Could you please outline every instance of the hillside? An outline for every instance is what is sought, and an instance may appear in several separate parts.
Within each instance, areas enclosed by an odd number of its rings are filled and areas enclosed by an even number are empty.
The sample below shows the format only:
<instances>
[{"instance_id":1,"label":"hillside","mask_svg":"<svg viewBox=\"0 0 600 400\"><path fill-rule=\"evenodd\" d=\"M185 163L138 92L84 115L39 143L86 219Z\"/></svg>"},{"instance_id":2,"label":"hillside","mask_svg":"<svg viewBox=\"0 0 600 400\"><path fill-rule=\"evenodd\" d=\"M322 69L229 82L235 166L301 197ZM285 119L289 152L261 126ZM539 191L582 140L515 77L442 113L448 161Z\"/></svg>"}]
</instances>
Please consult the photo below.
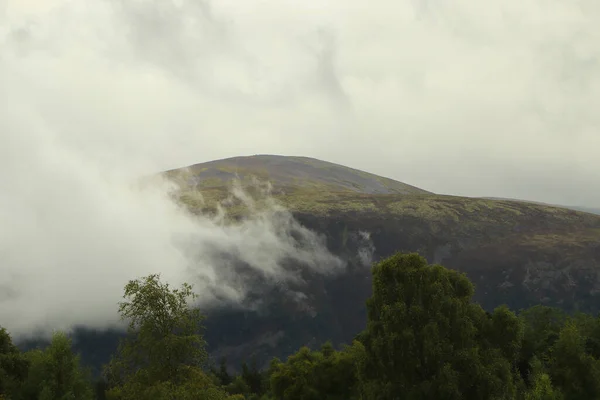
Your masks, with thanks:
<instances>
[{"instance_id":1,"label":"hillside","mask_svg":"<svg viewBox=\"0 0 600 400\"><path fill-rule=\"evenodd\" d=\"M600 208L593 207L573 206L561 206L563 207L572 209L578 211L590 213L600 215Z\"/></svg>"},{"instance_id":2,"label":"hillside","mask_svg":"<svg viewBox=\"0 0 600 400\"><path fill-rule=\"evenodd\" d=\"M234 158L195 165L185 169L169 171L167 175L182 184L181 201L192 210L206 212L226 196L227 187L236 176L250 184L253 176L271 182L273 196L290 210L304 225L325 235L332 251L350 261L353 266L345 275L332 280L315 276L310 284L313 295L308 301L316 316L297 314L292 318L285 313L271 319L257 316L255 322L246 315L240 325L244 334L220 334L209 341L227 344L220 349L231 356L242 357L258 349L279 354L287 347L321 340L326 336L341 341L348 341L364 322L365 314L364 302L370 292L371 283L368 271L360 267L357 256L358 248L365 245L358 232L368 233L374 261L399 251L417 251L428 259L465 272L476 285L475 299L489 310L504 302L516 310L535 304L555 305L570 311L580 309L594 312L599 311L600 275L600 216L539 203L437 195L406 184L334 164L303 157L255 156ZM228 208L235 215L244 215L244 207L235 203ZM287 337L293 329L295 338ZM215 317L210 324L222 321ZM278 313L279 306L269 312ZM214 326L209 332L219 331Z\"/></svg>"},{"instance_id":3,"label":"hillside","mask_svg":"<svg viewBox=\"0 0 600 400\"><path fill-rule=\"evenodd\" d=\"M428 194L429 192L401 182L344 166L307 157L291 157L271 155L258 155L245 157L236 157L192 165L182 169L167 171L167 177L175 177L187 186L202 190L221 189L235 178L248 183L254 178L270 181L278 191L314 190L341 191L368 194Z\"/></svg>"},{"instance_id":4,"label":"hillside","mask_svg":"<svg viewBox=\"0 0 600 400\"><path fill-rule=\"evenodd\" d=\"M557 204L542 203L538 202L527 201L527 202L533 203L539 204L547 206L551 206L570 209L578 211L600 215L600 208L592 207L577 206ZM522 200L507 198L502 198L486 197L486 199L497 200L501 200L521 202L526 202L526 201Z\"/></svg>"},{"instance_id":5,"label":"hillside","mask_svg":"<svg viewBox=\"0 0 600 400\"><path fill-rule=\"evenodd\" d=\"M253 177L272 183L272 196L288 208L301 223L325 236L329 250L348 262L349 267L343 275L334 277L306 276L303 291L309 296L299 305L276 288L264 286L256 295L265 300L264 306L255 312L223 309L211 311L207 320L207 340L213 357L227 356L232 365L255 356L260 363L276 356L284 358L303 345L317 345L329 339L336 343L349 342L364 326L366 318L365 301L371 292L371 273L363 261L377 261L399 251L418 252L432 262L465 272L475 285L475 299L488 311L504 303L517 310L536 304L557 306L567 311L581 310L594 313L600 311L600 216L537 203L437 195L406 184L338 165L303 157L255 156L214 161L166 172L166 176L180 184L179 200L193 212L209 212L228 195L228 190L234 178L238 177L259 200L265 198L252 184ZM84 329L77 333L84 359L97 365L101 363L117 337L114 333L94 334L94 346L90 344L91 333ZM234 218L242 218L247 211L242 204L233 202L226 206Z\"/></svg>"}]
</instances>

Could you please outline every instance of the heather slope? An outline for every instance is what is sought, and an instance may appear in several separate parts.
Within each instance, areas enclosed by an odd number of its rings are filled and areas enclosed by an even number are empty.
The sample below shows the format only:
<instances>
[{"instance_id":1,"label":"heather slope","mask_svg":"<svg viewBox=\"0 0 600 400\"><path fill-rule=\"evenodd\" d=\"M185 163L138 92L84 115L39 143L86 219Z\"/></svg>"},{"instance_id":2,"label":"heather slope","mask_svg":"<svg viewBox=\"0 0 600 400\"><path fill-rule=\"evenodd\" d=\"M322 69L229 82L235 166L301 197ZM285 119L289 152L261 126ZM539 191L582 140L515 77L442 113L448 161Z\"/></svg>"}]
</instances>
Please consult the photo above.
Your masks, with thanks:
<instances>
[{"instance_id":1,"label":"heather slope","mask_svg":"<svg viewBox=\"0 0 600 400\"><path fill-rule=\"evenodd\" d=\"M356 193L371 194L425 194L429 192L401 182L337 164L306 157L294 157L271 155L257 155L245 157L237 157L192 165L184 169L168 171L168 175L177 177L188 186L200 189L210 189L219 188L237 178L245 182L249 181L253 178L268 180L274 185L277 190L293 190L297 189L312 190L344 191Z\"/></svg>"}]
</instances>

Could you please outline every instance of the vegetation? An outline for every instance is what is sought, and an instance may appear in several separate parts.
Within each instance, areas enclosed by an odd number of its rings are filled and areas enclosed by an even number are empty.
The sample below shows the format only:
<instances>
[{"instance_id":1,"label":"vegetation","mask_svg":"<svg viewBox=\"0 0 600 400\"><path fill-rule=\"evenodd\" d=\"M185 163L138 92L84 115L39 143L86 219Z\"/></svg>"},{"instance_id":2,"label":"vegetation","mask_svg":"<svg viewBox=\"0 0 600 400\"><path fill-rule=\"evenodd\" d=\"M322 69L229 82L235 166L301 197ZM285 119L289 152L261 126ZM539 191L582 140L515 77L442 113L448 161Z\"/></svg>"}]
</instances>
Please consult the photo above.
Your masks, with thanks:
<instances>
[{"instance_id":1,"label":"vegetation","mask_svg":"<svg viewBox=\"0 0 600 400\"><path fill-rule=\"evenodd\" d=\"M420 255L399 253L372 266L373 292L367 303L368 315L365 329L350 344L336 350L329 341L317 349L301 348L285 360L273 359L267 369L261 369L253 362L242 364L240 374L231 374L224 358L216 368L208 362L202 330L202 314L189 305L195 296L189 284L175 290L154 275L129 282L125 287L124 300L119 306L120 315L129 322L128 333L105 371L102 381L94 384L72 349L70 339L63 333L55 333L49 347L21 353L13 344L6 330L0 330L0 400L128 399L229 400L351 400L500 399L507 400L600 399L600 317L580 313L569 315L557 309L539 305L516 313L503 305L489 313L472 300L474 286L464 274L438 265L430 265Z\"/></svg>"},{"instance_id":2,"label":"vegetation","mask_svg":"<svg viewBox=\"0 0 600 400\"><path fill-rule=\"evenodd\" d=\"M263 156L238 157L204 163L164 172L161 176L179 185L181 202L193 210L212 210L222 201L230 196L231 181L238 180L248 192L252 192L268 180L272 185L270 194L292 212L320 215L360 212L383 214L389 217L415 217L436 221L455 221L469 219L470 214L500 223L503 219L543 214L557 221L581 222L594 219L584 213L576 213L572 210L539 203L516 201L506 199L472 198L439 195L390 179L332 163L304 157ZM231 207L229 213L242 215L246 210L242 207Z\"/></svg>"},{"instance_id":3,"label":"vegetation","mask_svg":"<svg viewBox=\"0 0 600 400\"><path fill-rule=\"evenodd\" d=\"M203 399L213 399L226 398L225 394L217 389L201 368L206 360L205 342L200 332L203 317L198 310L188 307L188 300L195 297L189 285L185 284L179 289L171 290L168 284L160 283L158 275L151 275L143 279L129 282L125 288L125 298L129 300L119 304L119 311L122 317L129 321L128 337L123 340L116 355L104 370L108 385L107 398L116 400Z\"/></svg>"},{"instance_id":4,"label":"vegetation","mask_svg":"<svg viewBox=\"0 0 600 400\"><path fill-rule=\"evenodd\" d=\"M9 335L3 329L2 334L2 347L0 351L0 398L19 400L65 400L69 399L90 400L94 398L88 372L80 365L79 357L71 351L71 340L62 332L54 333L50 344L44 351L37 349L21 354L12 344Z\"/></svg>"},{"instance_id":5,"label":"vegetation","mask_svg":"<svg viewBox=\"0 0 600 400\"><path fill-rule=\"evenodd\" d=\"M417 252L429 260L466 273L477 289L473 299L489 312L502 303L517 311L537 304L558 307L568 312L581 311L592 313L600 312L600 254L596 246L600 239L600 216L544 204L504 199L471 198L440 195L412 189L400 182L386 182L381 192L381 178L348 168L301 157L256 156L214 161L168 172L163 175L180 183L179 201L192 212L205 215L214 212L220 204L225 211L225 221L256 217L249 209L263 210L269 215L274 200L292 213L302 225L324 236L330 251L358 268L334 279L312 275L304 291L308 295L307 305L319 311L319 316L330 315L322 322L309 318L297 324L287 320L277 326L270 310L268 316L255 313L240 314L223 312L216 318L212 314L207 320L207 337L212 349L232 348L229 361L237 365L255 353L275 355L284 358L293 349L313 338L319 343L331 339L336 345L350 342L355 334L363 328L366 317L365 301L371 292L371 280L365 278L358 254L365 246L375 249L373 256L377 260L391 255L396 251ZM238 178L245 191L254 201L251 208L238 198L231 201L231 182ZM245 333L243 338L220 335L221 325L243 325ZM277 335L280 331L286 334L275 343L252 346L268 335ZM273 184L267 192L254 178ZM278 313L303 317L286 309ZM362 232L369 234L368 242L360 239Z\"/></svg>"},{"instance_id":6,"label":"vegetation","mask_svg":"<svg viewBox=\"0 0 600 400\"><path fill-rule=\"evenodd\" d=\"M289 189L298 188L314 191L370 193L426 194L430 192L394 180L340 165L305 157L292 157L267 155L245 157L237 157L194 165L186 168L167 171L162 175L178 182L184 186L192 186L196 188L201 188L203 193L206 189L224 188L227 182L235 178L245 182L251 182L257 179L263 180L267 179Z\"/></svg>"}]
</instances>

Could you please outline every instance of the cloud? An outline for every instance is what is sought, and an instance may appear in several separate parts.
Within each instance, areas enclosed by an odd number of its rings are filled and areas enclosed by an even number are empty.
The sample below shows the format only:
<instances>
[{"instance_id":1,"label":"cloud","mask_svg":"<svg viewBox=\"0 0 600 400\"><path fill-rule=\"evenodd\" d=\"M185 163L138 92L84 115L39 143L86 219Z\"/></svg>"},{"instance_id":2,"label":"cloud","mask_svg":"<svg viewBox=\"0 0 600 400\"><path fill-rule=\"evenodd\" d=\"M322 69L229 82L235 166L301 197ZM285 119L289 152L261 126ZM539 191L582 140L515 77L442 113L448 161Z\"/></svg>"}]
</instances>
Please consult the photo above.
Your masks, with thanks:
<instances>
[{"instance_id":1,"label":"cloud","mask_svg":"<svg viewBox=\"0 0 600 400\"><path fill-rule=\"evenodd\" d=\"M374 261L375 246L371 238L371 233L366 231L360 231L356 234L356 238L359 245L357 255L362 265L366 267L370 267Z\"/></svg>"},{"instance_id":2,"label":"cloud","mask_svg":"<svg viewBox=\"0 0 600 400\"><path fill-rule=\"evenodd\" d=\"M13 102L16 95L75 151L108 163L125 157L140 170L169 168L230 156L259 153L296 154L318 157L378 173L438 192L479 196L504 196L551 202L595 205L600 202L599 163L594 150L600 143L597 131L600 119L594 107L600 97L599 52L598 48L600 5L592 1L492 0L481 5L465 0L378 1L367 4L356 0L308 1L220 1L96 0L81 2L58 0L44 2L5 0L5 36L1 68L10 88L2 93Z\"/></svg>"},{"instance_id":3,"label":"cloud","mask_svg":"<svg viewBox=\"0 0 600 400\"><path fill-rule=\"evenodd\" d=\"M593 1L492 0L479 4L466 0L388 1L331 0L326 2L279 0L246 1L136 0L45 1L5 0L0 2L0 250L2 299L19 288L26 296L0 303L2 320L9 320L15 329L27 329L32 321L109 321L113 316L112 299L120 293L124 280L159 269L172 280L181 277L189 257L181 248L193 243L223 243L223 249L284 245L290 220L255 220L230 231L211 221L194 222L155 188L141 192L128 187L130 181L154 172L224 157L260 153L307 155L363 169L438 192L482 196L499 196L593 206L600 202L598 147L600 84L599 68L600 4ZM245 242L257 234L253 229L273 235L261 241ZM188 244L173 244L173 238L183 236Z\"/></svg>"},{"instance_id":4,"label":"cloud","mask_svg":"<svg viewBox=\"0 0 600 400\"><path fill-rule=\"evenodd\" d=\"M22 160L17 157L11 169L20 178L4 188L9 195L0 197L2 225L0 240L0 261L3 295L0 299L0 315L3 323L13 334L26 335L50 329L68 329L76 325L100 328L117 324L116 304L127 281L152 273L160 273L165 280L176 286L186 281L194 284L203 308L225 303L245 307L256 307L249 297L276 285L291 285L302 293L302 270L324 275L338 272L345 264L327 251L324 239L301 225L285 210L267 197L265 206L257 208L253 199L237 186L232 192L233 199L245 204L254 212L239 223L226 223L224 216L193 216L172 201L173 184L158 179L141 186L97 170L94 166L45 142L41 151L24 167L26 172L17 172Z\"/></svg>"}]
</instances>

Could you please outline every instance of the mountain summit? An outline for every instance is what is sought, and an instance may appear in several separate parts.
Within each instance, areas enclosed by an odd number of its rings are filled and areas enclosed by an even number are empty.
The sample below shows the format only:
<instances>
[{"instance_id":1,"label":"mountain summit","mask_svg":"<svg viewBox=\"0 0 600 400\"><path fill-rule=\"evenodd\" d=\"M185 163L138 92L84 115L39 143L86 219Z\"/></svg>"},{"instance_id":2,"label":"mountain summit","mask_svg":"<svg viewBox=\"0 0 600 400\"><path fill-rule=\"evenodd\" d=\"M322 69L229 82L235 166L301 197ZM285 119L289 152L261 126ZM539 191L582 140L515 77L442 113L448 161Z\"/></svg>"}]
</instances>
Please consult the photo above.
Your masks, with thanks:
<instances>
[{"instance_id":1,"label":"mountain summit","mask_svg":"<svg viewBox=\"0 0 600 400\"><path fill-rule=\"evenodd\" d=\"M236 178L245 181L254 177L270 181L277 188L300 189L312 189L369 194L431 194L431 193L413 186L391 179L333 163L307 157L268 155L257 155L253 156L236 157L197 164L187 167L188 183L196 185L200 188L208 188L220 186ZM174 174L177 170L167 171L167 174Z\"/></svg>"}]
</instances>

